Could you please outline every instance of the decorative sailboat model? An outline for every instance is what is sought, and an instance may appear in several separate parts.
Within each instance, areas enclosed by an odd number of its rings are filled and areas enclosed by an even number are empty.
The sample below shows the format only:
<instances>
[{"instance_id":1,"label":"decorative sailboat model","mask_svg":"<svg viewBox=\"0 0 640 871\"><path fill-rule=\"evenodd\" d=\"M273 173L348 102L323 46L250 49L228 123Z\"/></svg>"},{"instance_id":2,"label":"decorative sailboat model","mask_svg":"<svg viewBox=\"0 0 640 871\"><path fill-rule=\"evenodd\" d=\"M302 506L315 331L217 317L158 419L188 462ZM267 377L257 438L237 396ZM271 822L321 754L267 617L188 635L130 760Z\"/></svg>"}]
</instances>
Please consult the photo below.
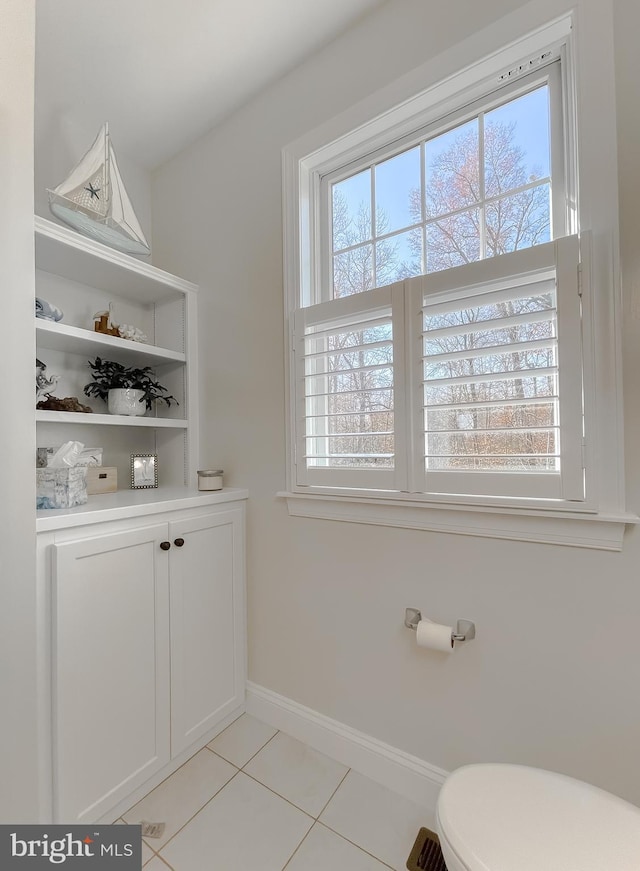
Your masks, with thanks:
<instances>
[{"instance_id":1,"label":"decorative sailboat model","mask_svg":"<svg viewBox=\"0 0 640 871\"><path fill-rule=\"evenodd\" d=\"M125 253L140 255L150 255L150 248L138 221L122 180L108 130L109 124L105 123L90 149L62 183L52 190L48 190L50 209L57 218L87 236Z\"/></svg>"}]
</instances>

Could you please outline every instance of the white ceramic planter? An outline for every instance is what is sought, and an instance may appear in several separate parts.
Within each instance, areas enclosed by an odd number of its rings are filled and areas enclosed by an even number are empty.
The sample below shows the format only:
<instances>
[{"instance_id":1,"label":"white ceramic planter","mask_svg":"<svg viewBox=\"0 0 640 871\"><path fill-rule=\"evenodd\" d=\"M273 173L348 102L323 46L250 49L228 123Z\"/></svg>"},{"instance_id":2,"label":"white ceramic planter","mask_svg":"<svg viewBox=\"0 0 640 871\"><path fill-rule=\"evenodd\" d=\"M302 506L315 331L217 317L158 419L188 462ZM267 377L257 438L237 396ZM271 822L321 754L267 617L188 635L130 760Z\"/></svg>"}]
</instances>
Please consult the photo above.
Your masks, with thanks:
<instances>
[{"instance_id":1,"label":"white ceramic planter","mask_svg":"<svg viewBox=\"0 0 640 871\"><path fill-rule=\"evenodd\" d=\"M108 390L108 410L110 414L118 415L137 416L144 415L146 408L146 403L142 399L144 395L144 391L138 389L126 388Z\"/></svg>"}]
</instances>

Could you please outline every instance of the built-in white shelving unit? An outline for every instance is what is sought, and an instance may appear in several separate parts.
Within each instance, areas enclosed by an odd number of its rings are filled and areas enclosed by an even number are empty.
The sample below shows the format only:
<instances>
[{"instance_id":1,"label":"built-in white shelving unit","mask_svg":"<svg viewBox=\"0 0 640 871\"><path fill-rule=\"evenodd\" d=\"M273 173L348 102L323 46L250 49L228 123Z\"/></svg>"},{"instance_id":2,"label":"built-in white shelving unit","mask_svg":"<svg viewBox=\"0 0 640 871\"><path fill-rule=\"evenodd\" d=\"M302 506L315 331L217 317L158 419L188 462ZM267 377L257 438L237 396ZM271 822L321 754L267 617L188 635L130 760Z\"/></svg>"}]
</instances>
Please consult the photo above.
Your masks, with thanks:
<instances>
[{"instance_id":1,"label":"built-in white shelving unit","mask_svg":"<svg viewBox=\"0 0 640 871\"><path fill-rule=\"evenodd\" d=\"M40 765L41 816L45 822L87 824L117 817L208 743L243 711L246 679L245 582L245 490L229 489L197 491L198 382L196 368L196 286L42 218L36 218L36 294L65 313L60 323L35 319L36 354L49 376L60 376L52 392L57 398L76 397L90 412L35 411L38 447L54 447L72 439L103 450L103 465L118 468L118 492L89 496L87 504L67 509L43 509L36 512L38 663L41 719L37 752ZM143 416L109 415L104 401L84 395L84 387L94 379L88 363L95 356L137 368L148 366L179 404L161 404ZM130 490L130 454L157 453L159 488ZM145 344L93 332L94 316L111 305L113 322L138 327L150 340ZM101 689L101 705L79 703L77 688L78 661ZM92 632L77 619L90 602Z\"/></svg>"},{"instance_id":2,"label":"built-in white shelving unit","mask_svg":"<svg viewBox=\"0 0 640 871\"><path fill-rule=\"evenodd\" d=\"M117 362L130 361L136 357L139 366L163 364L170 361L186 363L186 354L142 343L133 342L113 336L98 333L86 329L69 326L63 323L58 323L36 318L36 341L38 346L48 349L86 355L106 356Z\"/></svg>"},{"instance_id":3,"label":"built-in white shelving unit","mask_svg":"<svg viewBox=\"0 0 640 871\"><path fill-rule=\"evenodd\" d=\"M35 243L37 268L85 285L108 288L116 296L129 298L142 303L157 303L166 298L174 298L176 293L185 294L198 291L197 285L153 266L147 262L115 250L52 221L35 216Z\"/></svg>"},{"instance_id":4,"label":"built-in white shelving unit","mask_svg":"<svg viewBox=\"0 0 640 871\"><path fill-rule=\"evenodd\" d=\"M60 323L35 318L37 358L47 365L47 374L61 376L52 394L59 398L71 396L92 408L92 413L36 410L37 446L55 446L75 438L89 447L103 447L103 465L117 467L119 489L129 488L129 459L132 453L158 453L159 488L196 487L197 435L196 309L198 286L155 267L149 263L117 251L40 216L35 217L36 295L62 310L64 315ZM87 362L96 356L135 368L151 367L160 382L176 400L177 404L156 403L156 409L140 417L109 415L103 401L86 397L82 388L93 379ZM148 338L148 343L135 342L93 331L94 314L108 309L111 303L114 323L137 326Z\"/></svg>"},{"instance_id":5,"label":"built-in white shelving unit","mask_svg":"<svg viewBox=\"0 0 640 871\"><path fill-rule=\"evenodd\" d=\"M181 419L173 419L158 417L131 417L119 415L71 412L62 412L43 410L36 410L36 423L56 423L82 425L90 425L140 427L159 429L165 428L174 429L188 429L188 421Z\"/></svg>"}]
</instances>

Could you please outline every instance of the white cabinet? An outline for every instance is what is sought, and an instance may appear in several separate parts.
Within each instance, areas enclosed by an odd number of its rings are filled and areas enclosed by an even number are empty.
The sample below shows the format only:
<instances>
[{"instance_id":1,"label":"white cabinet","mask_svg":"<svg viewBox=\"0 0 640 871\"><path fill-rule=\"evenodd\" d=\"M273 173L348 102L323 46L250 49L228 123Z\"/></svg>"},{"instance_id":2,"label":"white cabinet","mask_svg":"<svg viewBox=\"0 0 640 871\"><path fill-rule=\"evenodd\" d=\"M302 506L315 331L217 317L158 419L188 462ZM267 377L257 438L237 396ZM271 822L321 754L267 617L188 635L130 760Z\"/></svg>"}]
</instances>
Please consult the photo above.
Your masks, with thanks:
<instances>
[{"instance_id":1,"label":"white cabinet","mask_svg":"<svg viewBox=\"0 0 640 871\"><path fill-rule=\"evenodd\" d=\"M238 630L243 624L244 601L241 592L230 581L243 559L242 544L242 515L238 508L170 523L170 602L171 624L171 745L173 756L178 754L207 732L219 721L242 703L244 692L244 657L240 655L235 639Z\"/></svg>"},{"instance_id":2,"label":"white cabinet","mask_svg":"<svg viewBox=\"0 0 640 871\"><path fill-rule=\"evenodd\" d=\"M138 787L170 760L169 724L166 714L169 705L168 592L168 561L159 544L167 538L166 522L126 532L53 545L53 752L55 763L54 816L59 821L72 822L97 819L121 797Z\"/></svg>"},{"instance_id":3,"label":"white cabinet","mask_svg":"<svg viewBox=\"0 0 640 871\"><path fill-rule=\"evenodd\" d=\"M59 380L53 392L56 397L77 397L82 404L93 407L93 413L36 410L37 444L41 447L53 447L73 438L90 447L104 447L104 465L118 467L119 488L128 488L131 453L157 453L159 458L159 482L162 488L196 484L198 420L196 349L198 286L38 216L35 225L36 271L36 294L65 313L60 323L35 318L36 355ZM155 409L141 417L110 415L103 400L86 398L82 388L93 379L87 362L96 356L135 368L151 367L157 379L180 404L157 403ZM139 327L148 336L148 344L93 332L93 315L108 308L112 302L114 322Z\"/></svg>"},{"instance_id":4,"label":"white cabinet","mask_svg":"<svg viewBox=\"0 0 640 871\"><path fill-rule=\"evenodd\" d=\"M101 523L61 530L44 549L51 552L51 664L53 821L67 823L99 820L135 795L154 775L163 777L218 733L230 717L243 711L245 681L244 502L220 495L224 501L216 505L214 496L190 498L189 508L169 510L115 524Z\"/></svg>"}]
</instances>

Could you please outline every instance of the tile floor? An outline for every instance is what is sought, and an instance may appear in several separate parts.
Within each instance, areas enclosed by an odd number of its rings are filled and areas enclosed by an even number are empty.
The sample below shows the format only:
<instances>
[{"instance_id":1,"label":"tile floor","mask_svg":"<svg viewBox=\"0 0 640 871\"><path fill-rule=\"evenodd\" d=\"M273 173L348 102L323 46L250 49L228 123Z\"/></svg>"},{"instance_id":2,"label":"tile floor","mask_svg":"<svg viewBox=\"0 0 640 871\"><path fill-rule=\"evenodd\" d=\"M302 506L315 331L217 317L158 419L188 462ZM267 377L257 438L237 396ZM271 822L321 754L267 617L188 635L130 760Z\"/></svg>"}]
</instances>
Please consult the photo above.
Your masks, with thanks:
<instances>
[{"instance_id":1,"label":"tile floor","mask_svg":"<svg viewBox=\"0 0 640 871\"><path fill-rule=\"evenodd\" d=\"M402 871L420 826L428 824L426 810L245 713L123 816L126 823L163 822L167 825L162 838L143 841L143 864L146 871L305 871Z\"/></svg>"}]
</instances>

